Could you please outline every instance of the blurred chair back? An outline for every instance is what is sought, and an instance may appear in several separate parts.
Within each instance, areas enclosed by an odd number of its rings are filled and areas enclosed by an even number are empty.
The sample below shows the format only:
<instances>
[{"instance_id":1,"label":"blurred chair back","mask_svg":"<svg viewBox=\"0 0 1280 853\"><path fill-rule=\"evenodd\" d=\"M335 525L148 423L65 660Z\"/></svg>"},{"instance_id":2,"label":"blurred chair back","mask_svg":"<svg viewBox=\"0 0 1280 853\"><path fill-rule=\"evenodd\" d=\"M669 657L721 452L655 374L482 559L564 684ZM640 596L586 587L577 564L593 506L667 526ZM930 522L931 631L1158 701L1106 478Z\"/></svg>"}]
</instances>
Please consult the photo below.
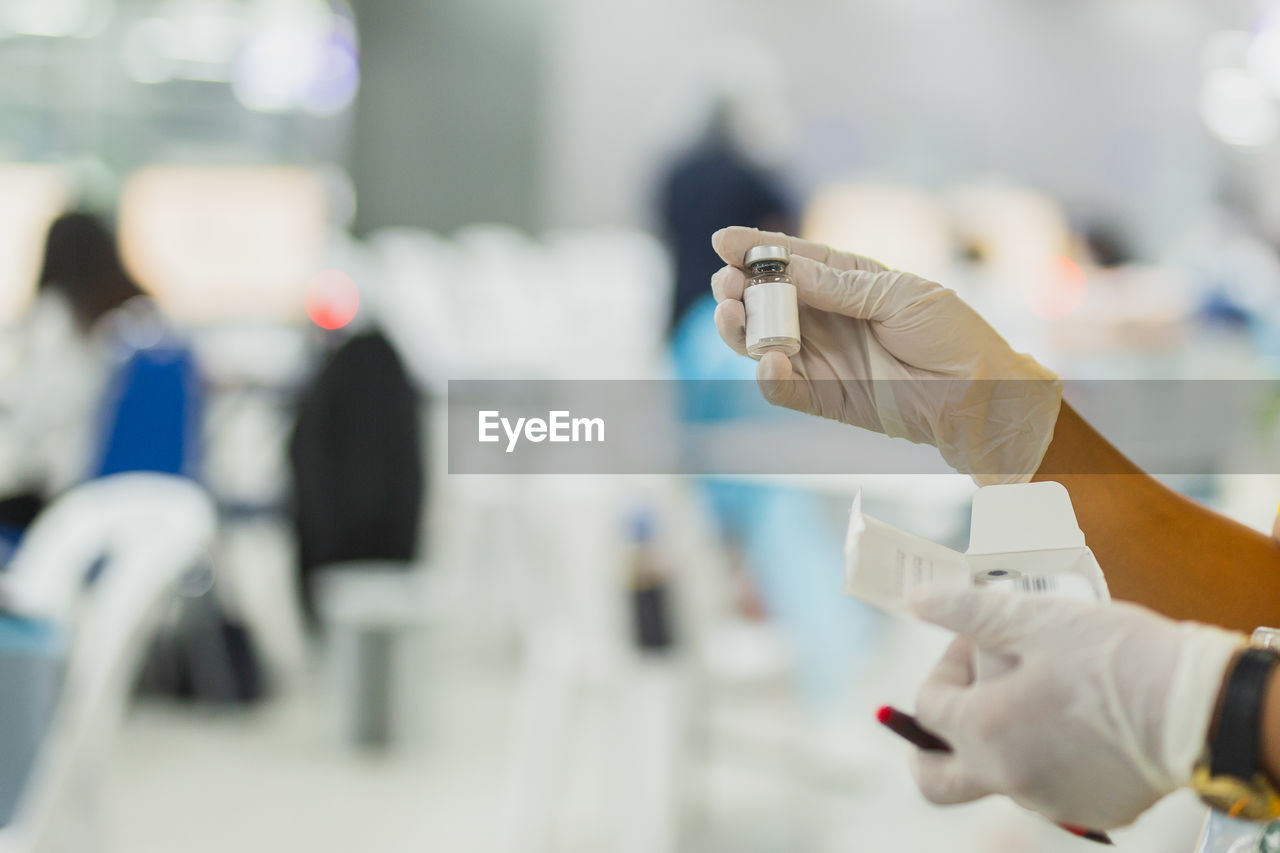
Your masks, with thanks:
<instances>
[{"instance_id":1,"label":"blurred chair back","mask_svg":"<svg viewBox=\"0 0 1280 853\"><path fill-rule=\"evenodd\" d=\"M4 585L5 601L14 612L63 625L70 638L63 685L46 735L10 823L0 831L0 852L84 851L102 846L102 833L94 824L101 774L107 749L119 724L140 658L161 614L166 595L185 571L196 565L212 541L217 519L213 502L202 489L190 481L166 475L135 473L100 478L70 490L40 515L28 531ZM95 564L102 567L92 586L83 582Z\"/></svg>"},{"instance_id":2,"label":"blurred chair back","mask_svg":"<svg viewBox=\"0 0 1280 853\"><path fill-rule=\"evenodd\" d=\"M1036 308L1035 298L1039 290L1055 279L1054 259L1072 254L1072 229L1065 211L1050 195L1033 188L993 183L973 183L953 187L946 193L945 202L957 239L979 262L979 269L986 281L1000 292L1005 300L1022 308Z\"/></svg>"},{"instance_id":3,"label":"blurred chair back","mask_svg":"<svg viewBox=\"0 0 1280 853\"><path fill-rule=\"evenodd\" d=\"M102 430L95 469L90 472L93 477L132 471L146 471L189 476L195 473L198 461L201 396L199 377L193 354L185 344L165 343L132 350L117 370L109 386L102 414Z\"/></svg>"},{"instance_id":4,"label":"blurred chair back","mask_svg":"<svg viewBox=\"0 0 1280 853\"><path fill-rule=\"evenodd\" d=\"M833 183L816 191L807 204L802 223L802 236L815 241L872 258L894 269L908 270L936 281L952 280L953 236L946 209L938 199L928 191L910 185L849 181Z\"/></svg>"},{"instance_id":5,"label":"blurred chair back","mask_svg":"<svg viewBox=\"0 0 1280 853\"><path fill-rule=\"evenodd\" d=\"M387 229L370 236L371 250L384 276L382 321L422 386L443 393L448 378L557 379L620 378L654 378L659 368L671 295L671 268L666 252L655 238L633 228L568 229L548 233L538 242L507 226L473 225L459 231L454 241L413 229Z\"/></svg>"}]
</instances>

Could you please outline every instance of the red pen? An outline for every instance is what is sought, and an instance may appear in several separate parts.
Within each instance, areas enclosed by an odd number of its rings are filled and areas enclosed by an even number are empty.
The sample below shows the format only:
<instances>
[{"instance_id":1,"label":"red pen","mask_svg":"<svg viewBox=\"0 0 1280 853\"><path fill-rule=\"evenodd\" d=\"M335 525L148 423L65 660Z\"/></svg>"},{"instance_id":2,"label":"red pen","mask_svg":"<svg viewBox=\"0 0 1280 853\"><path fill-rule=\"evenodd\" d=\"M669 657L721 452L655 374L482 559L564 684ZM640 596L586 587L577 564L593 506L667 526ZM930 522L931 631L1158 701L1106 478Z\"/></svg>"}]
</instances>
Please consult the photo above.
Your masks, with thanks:
<instances>
[{"instance_id":1,"label":"red pen","mask_svg":"<svg viewBox=\"0 0 1280 853\"><path fill-rule=\"evenodd\" d=\"M890 706L882 706L876 713L877 720L898 735L924 751L950 753L952 749L949 743L923 727L913 716ZM1106 845L1115 845L1105 832L1058 822L1056 825L1078 837Z\"/></svg>"},{"instance_id":2,"label":"red pen","mask_svg":"<svg viewBox=\"0 0 1280 853\"><path fill-rule=\"evenodd\" d=\"M913 716L889 706L882 706L876 713L877 720L898 735L924 751L943 752L948 753L952 751L950 745L944 740L921 726Z\"/></svg>"}]
</instances>

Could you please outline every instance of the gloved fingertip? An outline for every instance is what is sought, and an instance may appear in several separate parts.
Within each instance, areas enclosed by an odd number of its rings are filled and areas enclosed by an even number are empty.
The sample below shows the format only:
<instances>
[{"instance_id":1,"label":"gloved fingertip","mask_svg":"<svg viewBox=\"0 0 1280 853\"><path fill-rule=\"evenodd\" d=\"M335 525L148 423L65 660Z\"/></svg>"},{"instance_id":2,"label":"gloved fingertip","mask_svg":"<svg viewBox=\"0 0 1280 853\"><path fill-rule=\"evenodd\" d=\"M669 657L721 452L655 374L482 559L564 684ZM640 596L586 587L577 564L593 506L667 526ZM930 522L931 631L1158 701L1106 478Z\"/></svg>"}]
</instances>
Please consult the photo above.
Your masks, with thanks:
<instances>
[{"instance_id":1,"label":"gloved fingertip","mask_svg":"<svg viewBox=\"0 0 1280 853\"><path fill-rule=\"evenodd\" d=\"M732 299L726 299L717 305L714 314L714 321L718 332L724 342L739 355L747 355L745 333L745 308L742 302Z\"/></svg>"},{"instance_id":2,"label":"gloved fingertip","mask_svg":"<svg viewBox=\"0 0 1280 853\"><path fill-rule=\"evenodd\" d=\"M745 230L750 230L742 226L728 226L717 230L712 234L711 243L713 248L726 262L731 264L735 262L729 258L724 256L734 235ZM741 258L737 258L737 263L741 263Z\"/></svg>"},{"instance_id":3,"label":"gloved fingertip","mask_svg":"<svg viewBox=\"0 0 1280 853\"><path fill-rule=\"evenodd\" d=\"M907 603L909 608L916 616L931 622L951 611L957 604L957 598L967 592L967 590L933 585L919 585L908 592Z\"/></svg>"},{"instance_id":4,"label":"gloved fingertip","mask_svg":"<svg viewBox=\"0 0 1280 853\"><path fill-rule=\"evenodd\" d=\"M918 751L912 756L910 767L912 775L917 787L926 800L937 805L953 805L979 799L986 794L981 787L965 777L954 756Z\"/></svg>"},{"instance_id":5,"label":"gloved fingertip","mask_svg":"<svg viewBox=\"0 0 1280 853\"><path fill-rule=\"evenodd\" d=\"M716 302L722 302L728 299L733 300L742 300L745 284L745 276L741 271L731 266L723 266L711 277L711 288Z\"/></svg>"},{"instance_id":6,"label":"gloved fingertip","mask_svg":"<svg viewBox=\"0 0 1280 853\"><path fill-rule=\"evenodd\" d=\"M806 383L801 379L797 378L790 360L780 352L772 351L764 354L757 368L757 382L764 397L772 405L804 412L810 411L811 401Z\"/></svg>"},{"instance_id":7,"label":"gloved fingertip","mask_svg":"<svg viewBox=\"0 0 1280 853\"><path fill-rule=\"evenodd\" d=\"M757 374L758 381L772 383L790 380L792 376L792 368L789 360L783 353L775 350L765 353L761 359Z\"/></svg>"},{"instance_id":8,"label":"gloved fingertip","mask_svg":"<svg viewBox=\"0 0 1280 853\"><path fill-rule=\"evenodd\" d=\"M719 253L723 245L726 238L726 233L729 231L729 227L717 229L711 236L711 244L714 250Z\"/></svg>"},{"instance_id":9,"label":"gloved fingertip","mask_svg":"<svg viewBox=\"0 0 1280 853\"><path fill-rule=\"evenodd\" d=\"M789 359L779 351L769 351L761 357L757 370L757 381L762 393L768 402L774 405L789 406L791 402L793 370Z\"/></svg>"},{"instance_id":10,"label":"gloved fingertip","mask_svg":"<svg viewBox=\"0 0 1280 853\"><path fill-rule=\"evenodd\" d=\"M711 242L714 250L726 264L741 268L746 251L753 246L761 244L764 238L758 229L735 225L720 229L713 233Z\"/></svg>"}]
</instances>

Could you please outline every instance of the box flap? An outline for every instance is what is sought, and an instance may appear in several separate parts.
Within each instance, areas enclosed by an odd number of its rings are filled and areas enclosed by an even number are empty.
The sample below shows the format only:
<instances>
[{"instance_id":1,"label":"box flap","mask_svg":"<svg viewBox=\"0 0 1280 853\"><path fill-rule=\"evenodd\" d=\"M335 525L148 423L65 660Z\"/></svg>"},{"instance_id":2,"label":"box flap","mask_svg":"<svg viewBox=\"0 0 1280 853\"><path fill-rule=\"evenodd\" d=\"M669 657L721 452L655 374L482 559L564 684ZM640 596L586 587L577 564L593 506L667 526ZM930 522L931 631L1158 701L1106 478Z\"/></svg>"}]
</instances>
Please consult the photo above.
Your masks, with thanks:
<instances>
[{"instance_id":1,"label":"box flap","mask_svg":"<svg viewBox=\"0 0 1280 853\"><path fill-rule=\"evenodd\" d=\"M988 486L978 490L973 498L970 539L967 555L1086 547L1085 538L1077 522L1068 492L1057 482Z\"/></svg>"},{"instance_id":2,"label":"box flap","mask_svg":"<svg viewBox=\"0 0 1280 853\"><path fill-rule=\"evenodd\" d=\"M853 501L845 546L845 592L889 611L905 611L907 594L917 585L933 585L964 587L971 585L970 573L963 554L862 514L860 492Z\"/></svg>"}]
</instances>

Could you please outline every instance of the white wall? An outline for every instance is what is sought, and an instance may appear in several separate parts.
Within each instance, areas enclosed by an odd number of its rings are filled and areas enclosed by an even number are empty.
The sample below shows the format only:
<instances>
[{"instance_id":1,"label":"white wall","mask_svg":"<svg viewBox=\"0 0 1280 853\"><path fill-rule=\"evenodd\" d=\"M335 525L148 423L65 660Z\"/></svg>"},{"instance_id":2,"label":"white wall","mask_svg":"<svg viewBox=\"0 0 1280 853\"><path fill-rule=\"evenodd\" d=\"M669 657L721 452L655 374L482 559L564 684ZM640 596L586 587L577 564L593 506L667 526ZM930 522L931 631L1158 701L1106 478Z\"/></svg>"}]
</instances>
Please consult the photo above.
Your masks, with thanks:
<instances>
[{"instance_id":1,"label":"white wall","mask_svg":"<svg viewBox=\"0 0 1280 853\"><path fill-rule=\"evenodd\" d=\"M1003 174L1044 187L1086 213L1098 210L1136 219L1151 249L1175 237L1199 204L1213 196L1224 154L1202 127L1197 111L1199 49L1208 33L1227 25L1245 26L1244 3L1201 0L625 0L545 0L548 19L542 138L542 193L547 219L554 224L648 223L654 178L670 151L695 131L705 96L708 45L735 33L775 45L787 73L799 142L788 161L799 188L826 177L859 173L938 184L978 174ZM756 58L749 52L738 59L747 68Z\"/></svg>"},{"instance_id":2,"label":"white wall","mask_svg":"<svg viewBox=\"0 0 1280 853\"><path fill-rule=\"evenodd\" d=\"M534 195L538 145L539 53L544 42L541 0L352 0L361 29L363 77L356 113L349 165L360 197L356 228L363 233L390 225L409 225L447 231L473 221L503 221L529 228L538 225Z\"/></svg>"}]
</instances>

